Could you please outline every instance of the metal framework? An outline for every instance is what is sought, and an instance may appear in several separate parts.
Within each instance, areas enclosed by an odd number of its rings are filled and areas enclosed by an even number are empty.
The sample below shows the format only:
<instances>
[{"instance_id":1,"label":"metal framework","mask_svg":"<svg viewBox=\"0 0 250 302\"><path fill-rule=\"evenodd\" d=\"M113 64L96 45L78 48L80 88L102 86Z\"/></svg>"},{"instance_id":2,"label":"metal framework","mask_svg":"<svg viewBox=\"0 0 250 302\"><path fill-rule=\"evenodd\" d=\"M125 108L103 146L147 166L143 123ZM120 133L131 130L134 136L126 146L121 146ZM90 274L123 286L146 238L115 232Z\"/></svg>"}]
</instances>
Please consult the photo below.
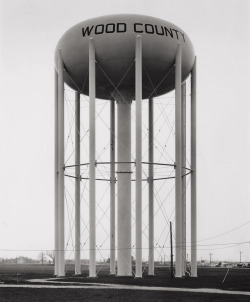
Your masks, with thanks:
<instances>
[{"instance_id":1,"label":"metal framework","mask_svg":"<svg viewBox=\"0 0 250 302\"><path fill-rule=\"evenodd\" d=\"M191 73L191 169L185 168L186 158L186 85L182 83L181 66L181 45L178 44L175 65L175 165L154 162L154 102L151 96L148 101L148 162L142 162L142 45L141 36L137 36L135 51L135 83L136 121L136 162L131 161L131 99L116 98L110 99L110 162L96 162L95 93L96 89L95 70L96 66L94 38L89 38L89 163L81 163L80 156L80 94L75 92L75 165L65 166L64 159L64 67L60 49L58 55L58 68L55 74L55 276L65 276L64 211L64 176L75 178L75 274L81 274L80 253L80 180L89 179L89 236L90 240L89 251L89 277L96 277L96 181L110 181L110 274L116 274L116 246L117 244L117 276L132 276L131 261L131 181L135 181L136 185L136 268L135 277L142 278L142 181L148 181L149 212L148 239L148 274L154 276L154 180L175 178L175 208L176 214L175 229L176 233L175 256L175 277L185 276L186 264L185 259L186 247L186 175L191 174L191 276L197 277L196 214L196 60ZM154 178L153 165L175 166L175 177ZM110 177L106 179L102 178L96 178L96 167L99 163L110 165ZM80 176L80 167L84 165L89 165L89 178ZM149 168L148 179L142 179L142 164L147 164ZM136 164L136 179L131 179L131 164ZM115 139L115 107L117 108L117 143ZM67 174L66 169L72 167L76 170L74 176ZM115 214L116 210L118 227L116 243ZM115 192L117 187L117 209L116 209ZM118 159L115 158L116 143Z\"/></svg>"}]
</instances>

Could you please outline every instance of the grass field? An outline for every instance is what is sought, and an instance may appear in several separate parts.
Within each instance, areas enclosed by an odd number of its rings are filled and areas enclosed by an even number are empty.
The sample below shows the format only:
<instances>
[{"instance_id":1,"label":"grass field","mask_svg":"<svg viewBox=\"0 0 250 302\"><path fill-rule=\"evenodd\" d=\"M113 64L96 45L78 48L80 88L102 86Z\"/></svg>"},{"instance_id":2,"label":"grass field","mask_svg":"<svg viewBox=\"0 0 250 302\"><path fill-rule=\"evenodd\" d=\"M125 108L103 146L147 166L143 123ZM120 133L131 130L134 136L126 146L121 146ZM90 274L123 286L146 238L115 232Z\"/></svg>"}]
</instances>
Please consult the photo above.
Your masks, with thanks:
<instances>
[{"instance_id":1,"label":"grass field","mask_svg":"<svg viewBox=\"0 0 250 302\"><path fill-rule=\"evenodd\" d=\"M108 289L103 290L83 289L20 289L16 288L8 289L0 289L0 302L15 302L19 301L24 302L28 302L67 301L82 301L86 302L107 301L127 301L131 302L150 301L162 301L166 302L181 301L189 302L198 301L218 301L237 302L235 301L249 302L249 296L228 295L216 294L185 293L177 292L167 292L143 291Z\"/></svg>"},{"instance_id":2,"label":"grass field","mask_svg":"<svg viewBox=\"0 0 250 302\"><path fill-rule=\"evenodd\" d=\"M250 301L250 296L236 295L190 293L184 292L154 291L121 289L100 289L82 288L70 289L61 287L60 289L44 288L40 289L34 288L0 288L0 301L83 301L147 301L243 301ZM171 279L170 274L170 269L167 267L158 267L156 268L154 277L148 277L145 272L144 278L138 279L127 277L126 278L110 276L108 267L99 267L100 270L97 278L87 278L88 272L83 267L83 274L79 277L73 276L73 266L69 267L65 278L59 278L58 281L63 281L87 283L93 282L98 283L125 284L130 285L165 287L194 288L213 288L227 290L250 291L250 269L240 268L231 268L223 284L222 282L228 269L218 268L198 268L198 278L191 278ZM53 277L53 266L27 265L0 265L0 281L10 284L17 284L17 280L21 284L27 284L29 279L40 279Z\"/></svg>"}]
</instances>

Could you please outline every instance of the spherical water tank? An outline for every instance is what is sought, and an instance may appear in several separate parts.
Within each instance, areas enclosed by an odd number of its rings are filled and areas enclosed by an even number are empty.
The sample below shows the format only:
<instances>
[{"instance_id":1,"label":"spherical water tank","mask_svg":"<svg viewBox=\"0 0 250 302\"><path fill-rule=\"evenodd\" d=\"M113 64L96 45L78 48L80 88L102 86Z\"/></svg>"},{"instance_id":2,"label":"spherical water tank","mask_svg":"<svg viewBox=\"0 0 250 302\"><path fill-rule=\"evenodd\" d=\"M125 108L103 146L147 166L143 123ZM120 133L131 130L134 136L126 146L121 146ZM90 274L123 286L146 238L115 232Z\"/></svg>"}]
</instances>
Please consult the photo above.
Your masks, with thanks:
<instances>
[{"instance_id":1,"label":"spherical water tank","mask_svg":"<svg viewBox=\"0 0 250 302\"><path fill-rule=\"evenodd\" d=\"M57 68L58 49L61 49L62 58L64 63L65 70L64 75L65 82L72 88L86 95L89 93L88 75L89 65L89 40L91 36L94 40L96 56L96 98L109 99L116 94L117 89L127 98L134 99L135 93L135 54L136 36L141 34L142 40L142 80L143 90L142 95L143 99L154 96L161 95L174 89L175 75L174 66L178 43L181 43L182 53L182 81L186 79L192 68L195 56L193 46L187 34L181 29L175 25L167 21L152 17L140 15L120 14L122 15L109 15L83 21L77 24L65 32L57 44L55 55L55 63Z\"/></svg>"}]
</instances>

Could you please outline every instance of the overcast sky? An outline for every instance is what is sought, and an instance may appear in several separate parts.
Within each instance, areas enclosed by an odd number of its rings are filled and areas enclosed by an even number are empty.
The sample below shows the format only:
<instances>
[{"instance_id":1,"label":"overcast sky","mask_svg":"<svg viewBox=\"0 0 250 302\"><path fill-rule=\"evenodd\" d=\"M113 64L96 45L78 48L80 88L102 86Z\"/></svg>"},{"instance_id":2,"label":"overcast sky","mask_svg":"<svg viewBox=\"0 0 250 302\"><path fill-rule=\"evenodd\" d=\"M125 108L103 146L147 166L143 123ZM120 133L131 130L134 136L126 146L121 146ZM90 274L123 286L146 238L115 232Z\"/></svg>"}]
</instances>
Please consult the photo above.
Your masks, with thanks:
<instances>
[{"instance_id":1,"label":"overcast sky","mask_svg":"<svg viewBox=\"0 0 250 302\"><path fill-rule=\"evenodd\" d=\"M0 83L1 104L0 119L0 257L25 254L22 250L44 250L53 249L54 243L54 119L54 49L60 37L68 28L81 21L98 16L117 13L133 13L153 16L172 22L184 30L192 40L197 57L198 87L197 105L198 161L198 241L213 237L220 236L200 243L208 246L198 246L198 257L209 259L209 252L216 258L239 259L241 250L243 260L250 261L250 231L250 128L249 87L250 20L249 0L128 0L124 1L38 0L0 0L1 5L0 28L0 48L1 52ZM228 243L242 243L246 243L229 247ZM221 243L226 246L213 245ZM4 250L14 250L11 253Z\"/></svg>"}]
</instances>

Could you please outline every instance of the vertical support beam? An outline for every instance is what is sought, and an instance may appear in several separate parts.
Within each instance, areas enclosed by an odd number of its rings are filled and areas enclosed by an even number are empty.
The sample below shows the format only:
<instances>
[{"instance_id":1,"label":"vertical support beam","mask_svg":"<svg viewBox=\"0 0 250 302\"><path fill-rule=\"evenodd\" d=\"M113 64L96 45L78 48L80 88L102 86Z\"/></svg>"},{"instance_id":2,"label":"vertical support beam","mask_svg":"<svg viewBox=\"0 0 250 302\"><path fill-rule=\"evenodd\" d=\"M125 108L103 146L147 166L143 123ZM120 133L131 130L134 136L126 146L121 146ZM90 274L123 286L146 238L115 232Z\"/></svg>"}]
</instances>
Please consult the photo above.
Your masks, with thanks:
<instances>
[{"instance_id":1,"label":"vertical support beam","mask_svg":"<svg viewBox=\"0 0 250 302\"><path fill-rule=\"evenodd\" d=\"M96 143L95 130L95 104L96 90L95 67L95 54L94 39L90 37L89 42L89 210L90 232L90 248L89 272L89 277L96 277L96 205L95 170L95 147Z\"/></svg>"},{"instance_id":2,"label":"vertical support beam","mask_svg":"<svg viewBox=\"0 0 250 302\"><path fill-rule=\"evenodd\" d=\"M121 100L117 102L117 120L118 136L117 134L118 142L118 156L117 179L118 179L117 186L117 193L118 195L117 201L118 210L117 208L118 240L118 276L131 276L132 272L131 263L131 162L131 102L128 101Z\"/></svg>"},{"instance_id":3,"label":"vertical support beam","mask_svg":"<svg viewBox=\"0 0 250 302\"><path fill-rule=\"evenodd\" d=\"M175 162L176 166L175 171L175 179L176 183L175 188L175 201L176 223L175 231L176 233L176 241L175 262L176 260L175 267L175 277L182 277L182 154L181 117L181 44L179 43L178 45L175 63Z\"/></svg>"},{"instance_id":4,"label":"vertical support beam","mask_svg":"<svg viewBox=\"0 0 250 302\"><path fill-rule=\"evenodd\" d=\"M186 168L185 170L186 164L186 85L185 81L182 85L182 91L181 89L182 97L182 127L182 167L183 167L182 171L183 176L182 177L182 248L182 275L185 276L186 266L186 178L185 173L186 175Z\"/></svg>"},{"instance_id":5,"label":"vertical support beam","mask_svg":"<svg viewBox=\"0 0 250 302\"><path fill-rule=\"evenodd\" d=\"M64 77L63 79L64 66L60 48L58 54L58 276L65 276L65 261L64 240Z\"/></svg>"},{"instance_id":6,"label":"vertical support beam","mask_svg":"<svg viewBox=\"0 0 250 302\"><path fill-rule=\"evenodd\" d=\"M110 273L111 275L115 275L116 271L115 266L115 249L116 245L115 236L115 185L116 181L115 176L115 100L113 99L111 100L110 101Z\"/></svg>"},{"instance_id":7,"label":"vertical support beam","mask_svg":"<svg viewBox=\"0 0 250 302\"><path fill-rule=\"evenodd\" d=\"M135 83L136 89L135 93L136 97L136 273L135 277L142 277L142 41L141 36L138 35L136 38L136 47L135 62L136 66L135 71Z\"/></svg>"},{"instance_id":8,"label":"vertical support beam","mask_svg":"<svg viewBox=\"0 0 250 302\"><path fill-rule=\"evenodd\" d=\"M148 192L149 200L149 246L148 273L150 275L154 275L154 188L153 179L154 175L153 174L154 168L153 164L154 160L154 109L153 98L149 98L148 121L148 127L149 131L148 142L148 148L149 152L148 156L149 166Z\"/></svg>"},{"instance_id":9,"label":"vertical support beam","mask_svg":"<svg viewBox=\"0 0 250 302\"><path fill-rule=\"evenodd\" d=\"M196 164L196 57L191 74L191 167L192 171L191 176L191 277L197 277L197 220L196 197L196 175L197 171Z\"/></svg>"},{"instance_id":10,"label":"vertical support beam","mask_svg":"<svg viewBox=\"0 0 250 302\"><path fill-rule=\"evenodd\" d=\"M55 214L55 235L54 233L55 239L55 248L54 255L55 259L54 266L54 275L58 276L58 75L56 69L55 72L55 83L54 81L55 87L55 134L54 132L55 138L55 150L54 148L55 154L55 184L54 182L55 187L54 191L55 205L55 210L54 208Z\"/></svg>"},{"instance_id":11,"label":"vertical support beam","mask_svg":"<svg viewBox=\"0 0 250 302\"><path fill-rule=\"evenodd\" d=\"M81 181L80 176L81 178L80 171L80 94L79 92L75 92L75 274L81 274L81 268L80 245L81 236L80 223L80 187Z\"/></svg>"}]
</instances>

